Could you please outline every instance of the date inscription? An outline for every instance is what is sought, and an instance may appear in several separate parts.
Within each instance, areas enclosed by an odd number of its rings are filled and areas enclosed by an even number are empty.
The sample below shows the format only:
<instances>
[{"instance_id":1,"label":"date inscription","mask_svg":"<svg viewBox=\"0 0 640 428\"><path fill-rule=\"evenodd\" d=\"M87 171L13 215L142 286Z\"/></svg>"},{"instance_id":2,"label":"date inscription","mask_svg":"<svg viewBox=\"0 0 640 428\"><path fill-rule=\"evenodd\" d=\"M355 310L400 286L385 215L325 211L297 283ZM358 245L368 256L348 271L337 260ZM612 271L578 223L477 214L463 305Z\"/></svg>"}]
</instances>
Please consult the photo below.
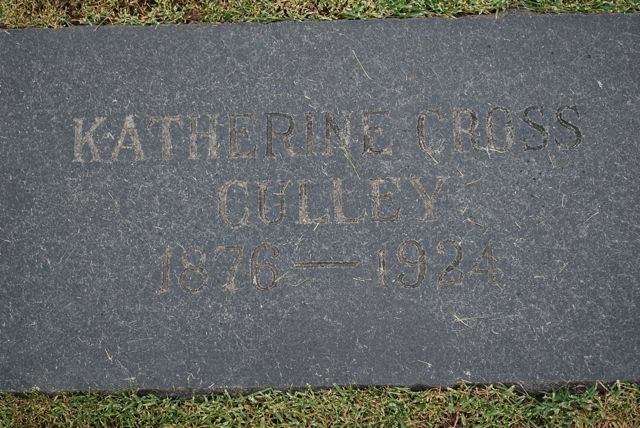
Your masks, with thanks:
<instances>
[{"instance_id":1,"label":"date inscription","mask_svg":"<svg viewBox=\"0 0 640 428\"><path fill-rule=\"evenodd\" d=\"M396 287L408 289L416 289L428 285L427 277L436 278L431 285L438 287L461 286L470 275L477 277L486 284L500 286L503 276L491 242L486 242L479 253L466 256L463 242L453 239L440 240L432 251L428 251L420 240L408 239L396 245L381 245L374 253L344 258L299 259L286 256L277 244L262 242L254 246L235 245L215 245L207 249L194 245L185 247L180 245L166 247L159 259L160 279L156 293L164 293L176 287L185 292L195 294L217 286L225 291L232 292L248 285L258 291L265 292L286 284L288 276L295 276L298 286L313 279L305 277L311 272L319 270L336 269L347 271L359 269L367 273L366 278L354 277L356 281L368 282L377 287ZM243 285L241 277L248 283ZM427 275L433 269L434 275ZM217 284L216 278L222 278Z\"/></svg>"}]
</instances>

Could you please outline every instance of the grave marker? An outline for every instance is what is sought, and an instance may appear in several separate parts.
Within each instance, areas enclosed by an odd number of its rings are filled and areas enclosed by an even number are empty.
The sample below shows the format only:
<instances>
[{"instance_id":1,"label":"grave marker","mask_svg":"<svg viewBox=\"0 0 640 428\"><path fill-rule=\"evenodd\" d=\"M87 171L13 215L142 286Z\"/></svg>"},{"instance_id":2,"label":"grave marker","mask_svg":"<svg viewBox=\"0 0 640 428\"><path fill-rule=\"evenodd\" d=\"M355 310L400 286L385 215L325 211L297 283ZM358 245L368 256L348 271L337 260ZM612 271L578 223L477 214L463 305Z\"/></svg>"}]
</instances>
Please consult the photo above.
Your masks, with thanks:
<instances>
[{"instance_id":1,"label":"grave marker","mask_svg":"<svg viewBox=\"0 0 640 428\"><path fill-rule=\"evenodd\" d=\"M0 390L119 390L130 387L158 390L325 386L336 384L452 385L462 381L478 383L518 383L533 389L565 383L640 379L640 296L638 182L640 119L640 15L552 16L509 14L497 17L253 25L76 28L0 31Z\"/></svg>"}]
</instances>

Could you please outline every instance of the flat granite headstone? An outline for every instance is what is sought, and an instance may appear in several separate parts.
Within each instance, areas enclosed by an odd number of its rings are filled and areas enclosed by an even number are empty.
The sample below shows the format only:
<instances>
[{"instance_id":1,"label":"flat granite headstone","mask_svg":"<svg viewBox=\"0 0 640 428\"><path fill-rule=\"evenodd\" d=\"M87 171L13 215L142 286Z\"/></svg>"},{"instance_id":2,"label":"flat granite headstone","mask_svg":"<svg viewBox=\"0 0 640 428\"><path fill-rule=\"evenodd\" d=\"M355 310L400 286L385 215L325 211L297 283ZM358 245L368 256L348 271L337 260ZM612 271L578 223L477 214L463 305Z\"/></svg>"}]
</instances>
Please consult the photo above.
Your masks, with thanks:
<instances>
[{"instance_id":1,"label":"flat granite headstone","mask_svg":"<svg viewBox=\"0 0 640 428\"><path fill-rule=\"evenodd\" d=\"M131 387L172 391L344 384L451 385L459 382L520 384L533 389L570 382L640 380L640 189L640 15L542 16L510 13L502 17L190 26L80 28L0 31L0 391L118 390Z\"/></svg>"}]
</instances>

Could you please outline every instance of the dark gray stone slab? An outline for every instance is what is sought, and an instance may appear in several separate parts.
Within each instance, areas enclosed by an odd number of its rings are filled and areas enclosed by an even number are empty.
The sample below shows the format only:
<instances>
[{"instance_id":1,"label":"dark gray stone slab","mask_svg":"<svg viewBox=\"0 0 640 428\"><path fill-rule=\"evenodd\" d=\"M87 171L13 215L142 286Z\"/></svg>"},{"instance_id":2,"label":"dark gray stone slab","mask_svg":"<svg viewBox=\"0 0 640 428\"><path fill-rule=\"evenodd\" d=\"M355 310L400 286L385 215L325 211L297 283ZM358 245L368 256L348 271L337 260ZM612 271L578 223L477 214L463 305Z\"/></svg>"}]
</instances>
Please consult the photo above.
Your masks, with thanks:
<instances>
[{"instance_id":1,"label":"dark gray stone slab","mask_svg":"<svg viewBox=\"0 0 640 428\"><path fill-rule=\"evenodd\" d=\"M508 16L455 19L134 28L81 28L0 32L0 389L23 391L37 386L43 390L191 389L348 384L450 385L463 381L520 383L533 388L566 382L640 380L639 154L640 114L640 16Z\"/></svg>"}]
</instances>

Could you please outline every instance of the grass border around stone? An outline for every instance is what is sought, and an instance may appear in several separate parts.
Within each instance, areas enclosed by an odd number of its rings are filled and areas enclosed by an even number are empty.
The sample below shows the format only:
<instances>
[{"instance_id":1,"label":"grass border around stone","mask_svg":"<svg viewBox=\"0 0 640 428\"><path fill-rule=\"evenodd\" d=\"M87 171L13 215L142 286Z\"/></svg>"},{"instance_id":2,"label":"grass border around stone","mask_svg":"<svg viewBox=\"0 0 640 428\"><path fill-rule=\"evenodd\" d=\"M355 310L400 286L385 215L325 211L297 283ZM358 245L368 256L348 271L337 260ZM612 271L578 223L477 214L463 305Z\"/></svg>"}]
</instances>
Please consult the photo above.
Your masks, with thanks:
<instances>
[{"instance_id":1,"label":"grass border around stone","mask_svg":"<svg viewBox=\"0 0 640 428\"><path fill-rule=\"evenodd\" d=\"M74 25L142 25L241 22L269 22L287 20L316 20L398 18L440 16L454 17L462 15L499 13L511 8L523 8L529 11L551 13L571 12L580 13L616 12L621 13L640 12L640 0L0 0L0 28L59 27Z\"/></svg>"},{"instance_id":2,"label":"grass border around stone","mask_svg":"<svg viewBox=\"0 0 640 428\"><path fill-rule=\"evenodd\" d=\"M453 388L418 391L395 387L374 387L359 389L348 387L336 387L324 390L280 391L269 389L248 394L211 394L189 398L170 398L153 395L142 395L134 391L113 395L104 395L95 393L47 395L38 392L0 395L0 427L14 427L157 426L203 427L208 426L279 426L473 426L484 427L507 426L530 427L633 427L640 426L640 384L618 382L608 385L597 385L589 387L563 387L534 397L513 387L499 386L473 386L463 385Z\"/></svg>"}]
</instances>

